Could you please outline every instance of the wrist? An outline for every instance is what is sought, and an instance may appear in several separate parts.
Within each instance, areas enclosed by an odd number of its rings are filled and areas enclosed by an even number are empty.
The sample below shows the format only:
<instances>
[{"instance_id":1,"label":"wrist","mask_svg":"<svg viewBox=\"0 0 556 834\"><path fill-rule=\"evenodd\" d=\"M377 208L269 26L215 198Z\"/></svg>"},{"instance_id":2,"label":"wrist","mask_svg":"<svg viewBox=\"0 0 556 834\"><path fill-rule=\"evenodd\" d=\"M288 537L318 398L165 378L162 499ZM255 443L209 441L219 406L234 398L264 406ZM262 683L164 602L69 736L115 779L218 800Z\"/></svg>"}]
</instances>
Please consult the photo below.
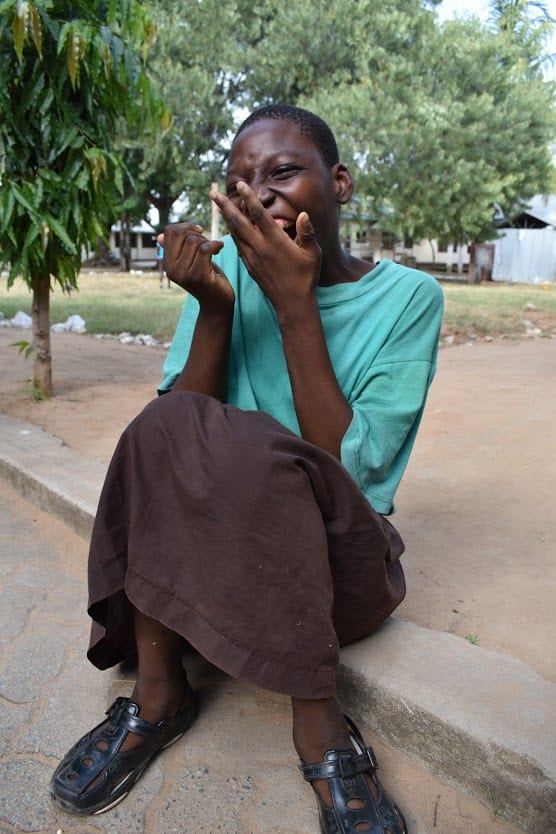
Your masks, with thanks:
<instances>
[{"instance_id":1,"label":"wrist","mask_svg":"<svg viewBox=\"0 0 556 834\"><path fill-rule=\"evenodd\" d=\"M312 324L320 330L322 326L320 312L316 298L317 297L313 297L302 302L298 300L296 303L280 310L275 310L279 326L282 333L303 329L304 332L310 332Z\"/></svg>"},{"instance_id":2,"label":"wrist","mask_svg":"<svg viewBox=\"0 0 556 834\"><path fill-rule=\"evenodd\" d=\"M214 308L205 305L201 305L198 317L199 320L212 326L229 326L233 319L234 311L234 304L233 302L228 306L221 306Z\"/></svg>"}]
</instances>

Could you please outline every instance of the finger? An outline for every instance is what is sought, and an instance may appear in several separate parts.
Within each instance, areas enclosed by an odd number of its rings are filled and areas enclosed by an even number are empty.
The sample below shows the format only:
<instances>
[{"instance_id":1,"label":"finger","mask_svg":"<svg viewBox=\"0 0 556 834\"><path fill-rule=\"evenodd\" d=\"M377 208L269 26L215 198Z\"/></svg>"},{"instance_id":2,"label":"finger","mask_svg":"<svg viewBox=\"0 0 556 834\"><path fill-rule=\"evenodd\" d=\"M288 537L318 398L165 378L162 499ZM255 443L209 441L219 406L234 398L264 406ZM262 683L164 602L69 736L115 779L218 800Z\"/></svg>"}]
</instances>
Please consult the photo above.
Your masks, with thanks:
<instances>
[{"instance_id":1,"label":"finger","mask_svg":"<svg viewBox=\"0 0 556 834\"><path fill-rule=\"evenodd\" d=\"M296 241L299 247L303 249L309 249L318 246L314 229L310 221L309 214L303 210L298 216L296 220Z\"/></svg>"},{"instance_id":2,"label":"finger","mask_svg":"<svg viewBox=\"0 0 556 834\"><path fill-rule=\"evenodd\" d=\"M228 226L230 228L230 223L235 224L243 219L245 222L245 219L239 209L228 196L219 191L217 188L212 188L209 193L209 197L216 205L220 213Z\"/></svg>"},{"instance_id":3,"label":"finger","mask_svg":"<svg viewBox=\"0 0 556 834\"><path fill-rule=\"evenodd\" d=\"M221 250L224 245L221 240L207 240L195 249L190 271L192 275L199 276L205 276L210 272L212 267L211 262L212 257Z\"/></svg>"},{"instance_id":4,"label":"finger","mask_svg":"<svg viewBox=\"0 0 556 834\"><path fill-rule=\"evenodd\" d=\"M251 188L244 182L239 182L236 187L239 194L242 198L248 216L252 223L264 232L275 228L275 224L273 219L268 211L264 207Z\"/></svg>"},{"instance_id":5,"label":"finger","mask_svg":"<svg viewBox=\"0 0 556 834\"><path fill-rule=\"evenodd\" d=\"M198 251L202 254L211 257L217 254L224 247L224 243L219 240L210 240L205 242L201 244Z\"/></svg>"},{"instance_id":6,"label":"finger","mask_svg":"<svg viewBox=\"0 0 556 834\"><path fill-rule=\"evenodd\" d=\"M169 262L172 261L184 260L183 254L191 250L191 247L195 247L207 240L201 233L203 228L196 224L182 223L180 224L173 224L166 227L164 233L165 246L164 247L165 261Z\"/></svg>"},{"instance_id":7,"label":"finger","mask_svg":"<svg viewBox=\"0 0 556 834\"><path fill-rule=\"evenodd\" d=\"M247 216L229 197L214 189L210 192L210 196L217 206L227 226L230 233L237 243L252 244L255 226L261 227L259 221L262 214L266 214L263 207L256 200L252 191L245 183L239 182L236 187L243 204L248 212ZM254 200L260 207L258 211L252 211L254 204ZM248 207L246 198L248 197L251 211Z\"/></svg>"},{"instance_id":8,"label":"finger","mask_svg":"<svg viewBox=\"0 0 556 834\"><path fill-rule=\"evenodd\" d=\"M199 248L209 242L199 235L188 234L187 236L176 238L169 245L168 235L166 235L166 245L164 251L163 265L165 270L170 277L178 283L182 283L191 280L193 271L193 265L196 259Z\"/></svg>"}]
</instances>

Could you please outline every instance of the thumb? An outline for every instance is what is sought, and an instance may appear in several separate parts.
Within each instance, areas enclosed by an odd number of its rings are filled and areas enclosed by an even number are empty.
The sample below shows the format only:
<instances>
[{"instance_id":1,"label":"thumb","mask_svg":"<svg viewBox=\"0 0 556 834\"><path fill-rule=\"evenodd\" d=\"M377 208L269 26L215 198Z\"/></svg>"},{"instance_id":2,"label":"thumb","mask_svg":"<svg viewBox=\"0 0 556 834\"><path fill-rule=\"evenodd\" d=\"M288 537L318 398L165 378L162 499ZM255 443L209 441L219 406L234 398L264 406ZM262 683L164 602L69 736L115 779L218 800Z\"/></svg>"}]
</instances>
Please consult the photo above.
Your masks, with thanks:
<instances>
[{"instance_id":1,"label":"thumb","mask_svg":"<svg viewBox=\"0 0 556 834\"><path fill-rule=\"evenodd\" d=\"M307 212L303 211L298 216L296 222L296 241L300 248L310 249L317 245L315 233Z\"/></svg>"}]
</instances>

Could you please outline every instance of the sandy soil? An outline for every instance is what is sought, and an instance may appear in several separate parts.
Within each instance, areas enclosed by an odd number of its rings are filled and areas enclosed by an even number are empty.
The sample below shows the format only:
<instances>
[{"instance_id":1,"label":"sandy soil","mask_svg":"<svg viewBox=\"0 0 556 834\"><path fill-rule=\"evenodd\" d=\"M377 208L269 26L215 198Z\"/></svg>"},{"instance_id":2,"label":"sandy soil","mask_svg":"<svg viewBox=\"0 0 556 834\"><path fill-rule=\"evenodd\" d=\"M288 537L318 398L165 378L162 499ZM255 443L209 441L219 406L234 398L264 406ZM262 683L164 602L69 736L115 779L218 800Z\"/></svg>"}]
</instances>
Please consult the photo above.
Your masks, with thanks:
<instances>
[{"instance_id":1,"label":"sandy soil","mask_svg":"<svg viewBox=\"0 0 556 834\"><path fill-rule=\"evenodd\" d=\"M554 415L556 411L556 338L514 342L497 341L454 346L441 351L438 370L415 451L398 495L395 522L408 546L404 560L409 592L397 615L425 627L457 634L482 646L520 657L548 679L556 680L556 668L552 636L556 630L554 557L556 533L554 478ZM121 430L156 392L164 349L132 346L70 334L53 334L55 399L34 403L27 394L32 367L8 345L22 336L16 330L0 330L0 349L3 359L0 369L1 410L39 424L82 453L107 462Z\"/></svg>"}]
</instances>

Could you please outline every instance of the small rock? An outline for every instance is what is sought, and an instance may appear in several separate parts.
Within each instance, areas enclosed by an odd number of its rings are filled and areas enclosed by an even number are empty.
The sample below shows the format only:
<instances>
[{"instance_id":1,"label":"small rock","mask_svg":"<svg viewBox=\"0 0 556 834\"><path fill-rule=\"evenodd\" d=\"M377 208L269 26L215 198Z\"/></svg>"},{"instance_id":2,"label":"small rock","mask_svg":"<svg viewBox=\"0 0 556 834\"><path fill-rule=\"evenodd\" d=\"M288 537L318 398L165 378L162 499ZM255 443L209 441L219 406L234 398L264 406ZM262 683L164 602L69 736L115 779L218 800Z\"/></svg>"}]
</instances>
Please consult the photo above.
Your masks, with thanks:
<instances>
[{"instance_id":1,"label":"small rock","mask_svg":"<svg viewBox=\"0 0 556 834\"><path fill-rule=\"evenodd\" d=\"M535 304L531 302L527 302L524 306L523 309L526 310L536 310L538 309Z\"/></svg>"}]
</instances>

